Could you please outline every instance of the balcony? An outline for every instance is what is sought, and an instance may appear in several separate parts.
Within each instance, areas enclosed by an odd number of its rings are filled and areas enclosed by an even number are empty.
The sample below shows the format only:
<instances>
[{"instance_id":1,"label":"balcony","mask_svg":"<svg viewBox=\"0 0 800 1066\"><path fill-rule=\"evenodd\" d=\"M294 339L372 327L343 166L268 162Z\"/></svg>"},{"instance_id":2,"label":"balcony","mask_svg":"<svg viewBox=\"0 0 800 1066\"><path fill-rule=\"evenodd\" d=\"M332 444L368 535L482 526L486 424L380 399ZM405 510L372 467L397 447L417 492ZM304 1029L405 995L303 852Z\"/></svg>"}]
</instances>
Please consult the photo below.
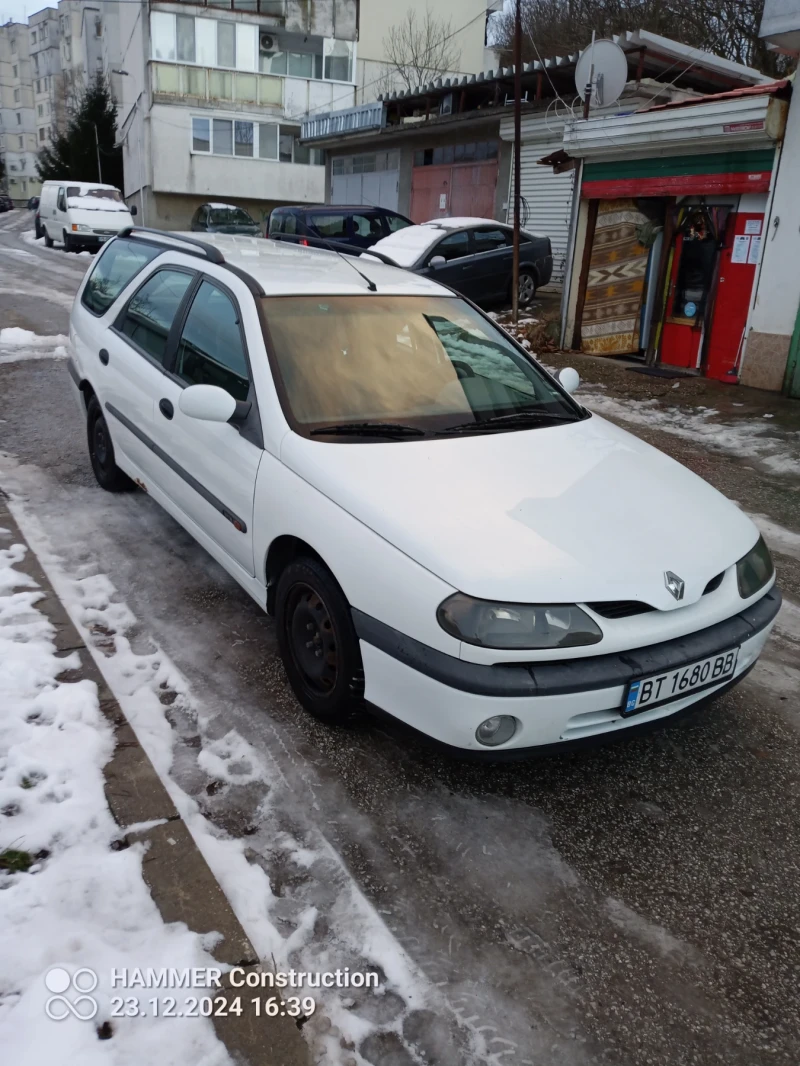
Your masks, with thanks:
<instances>
[{"instance_id":1,"label":"balcony","mask_svg":"<svg viewBox=\"0 0 800 1066\"><path fill-rule=\"evenodd\" d=\"M265 107L274 110L283 108L283 79L276 76L214 68L157 62L152 62L152 89L156 102L174 102L175 98L180 98L181 102L201 104L208 103L223 103Z\"/></svg>"}]
</instances>

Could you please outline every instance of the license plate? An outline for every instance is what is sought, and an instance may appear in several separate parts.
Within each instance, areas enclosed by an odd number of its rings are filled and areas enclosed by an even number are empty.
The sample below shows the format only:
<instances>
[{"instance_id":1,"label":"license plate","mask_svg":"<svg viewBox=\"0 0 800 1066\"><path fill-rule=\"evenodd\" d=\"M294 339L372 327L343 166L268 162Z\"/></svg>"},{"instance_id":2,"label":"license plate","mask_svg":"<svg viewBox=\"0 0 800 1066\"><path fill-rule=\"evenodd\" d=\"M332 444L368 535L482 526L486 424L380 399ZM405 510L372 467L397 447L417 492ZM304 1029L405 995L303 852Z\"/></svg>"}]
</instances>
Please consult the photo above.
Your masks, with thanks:
<instances>
[{"instance_id":1,"label":"license plate","mask_svg":"<svg viewBox=\"0 0 800 1066\"><path fill-rule=\"evenodd\" d=\"M739 646L679 668L631 682L627 689L622 711L624 718L678 699L701 689L715 686L732 677L736 668Z\"/></svg>"}]
</instances>

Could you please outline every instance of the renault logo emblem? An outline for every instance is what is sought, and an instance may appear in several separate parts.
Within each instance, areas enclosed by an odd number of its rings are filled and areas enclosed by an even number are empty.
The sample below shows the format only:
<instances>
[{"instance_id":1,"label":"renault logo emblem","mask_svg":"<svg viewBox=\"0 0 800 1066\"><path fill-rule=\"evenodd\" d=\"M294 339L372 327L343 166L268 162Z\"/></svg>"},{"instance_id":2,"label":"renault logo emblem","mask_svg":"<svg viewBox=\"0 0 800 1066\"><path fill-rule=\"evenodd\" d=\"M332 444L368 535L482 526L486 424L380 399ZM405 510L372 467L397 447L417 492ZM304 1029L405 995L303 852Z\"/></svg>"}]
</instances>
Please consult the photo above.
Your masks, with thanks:
<instances>
[{"instance_id":1,"label":"renault logo emblem","mask_svg":"<svg viewBox=\"0 0 800 1066\"><path fill-rule=\"evenodd\" d=\"M683 599L685 587L685 582L681 578L671 571L666 571L664 575L666 587L676 600Z\"/></svg>"}]
</instances>

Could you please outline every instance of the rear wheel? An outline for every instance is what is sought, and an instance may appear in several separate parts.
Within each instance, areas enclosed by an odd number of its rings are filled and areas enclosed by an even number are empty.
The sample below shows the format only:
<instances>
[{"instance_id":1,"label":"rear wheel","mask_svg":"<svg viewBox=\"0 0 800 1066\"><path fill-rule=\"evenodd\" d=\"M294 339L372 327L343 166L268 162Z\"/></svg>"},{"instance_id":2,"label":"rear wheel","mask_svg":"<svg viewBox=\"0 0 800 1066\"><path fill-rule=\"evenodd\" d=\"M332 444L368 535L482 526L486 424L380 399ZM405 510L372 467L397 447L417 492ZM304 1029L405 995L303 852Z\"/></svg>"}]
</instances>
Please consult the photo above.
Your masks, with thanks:
<instances>
[{"instance_id":1,"label":"rear wheel","mask_svg":"<svg viewBox=\"0 0 800 1066\"><path fill-rule=\"evenodd\" d=\"M522 270L519 275L518 300L519 306L527 306L533 301L536 291L536 276L529 271Z\"/></svg>"},{"instance_id":2,"label":"rear wheel","mask_svg":"<svg viewBox=\"0 0 800 1066\"><path fill-rule=\"evenodd\" d=\"M113 446L106 421L97 398L92 396L87 407L87 426L89 451L92 468L99 485L105 490L111 492L127 491L133 488L133 481L116 465Z\"/></svg>"},{"instance_id":3,"label":"rear wheel","mask_svg":"<svg viewBox=\"0 0 800 1066\"><path fill-rule=\"evenodd\" d=\"M279 649L293 691L304 708L316 717L331 724L348 724L358 716L363 701L363 671L358 642L347 601L333 577L321 562L311 557L301 557L292 561L281 573L276 590L276 618Z\"/></svg>"}]
</instances>

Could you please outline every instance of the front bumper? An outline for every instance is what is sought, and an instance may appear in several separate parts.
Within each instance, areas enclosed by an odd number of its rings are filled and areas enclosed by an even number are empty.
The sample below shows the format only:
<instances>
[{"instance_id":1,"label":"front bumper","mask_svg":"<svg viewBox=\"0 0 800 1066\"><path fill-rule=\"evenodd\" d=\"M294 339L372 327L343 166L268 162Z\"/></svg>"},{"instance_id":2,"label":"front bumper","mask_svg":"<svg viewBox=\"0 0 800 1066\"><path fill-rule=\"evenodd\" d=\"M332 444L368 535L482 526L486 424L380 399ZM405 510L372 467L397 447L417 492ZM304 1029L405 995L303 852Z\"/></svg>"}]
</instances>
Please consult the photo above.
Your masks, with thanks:
<instances>
[{"instance_id":1,"label":"front bumper","mask_svg":"<svg viewBox=\"0 0 800 1066\"><path fill-rule=\"evenodd\" d=\"M365 697L368 702L443 744L489 756L541 746L566 745L641 729L719 694L751 669L760 654L781 605L781 594L775 586L758 601L732 618L686 636L639 649L560 662L486 666L457 659L413 640L355 609L352 616L360 641L365 677ZM731 680L626 719L620 712L629 681L680 667L737 645L740 649L735 676ZM476 727L488 717L502 714L515 716L518 722L517 732L509 742L493 749L479 745L475 738Z\"/></svg>"}]
</instances>

